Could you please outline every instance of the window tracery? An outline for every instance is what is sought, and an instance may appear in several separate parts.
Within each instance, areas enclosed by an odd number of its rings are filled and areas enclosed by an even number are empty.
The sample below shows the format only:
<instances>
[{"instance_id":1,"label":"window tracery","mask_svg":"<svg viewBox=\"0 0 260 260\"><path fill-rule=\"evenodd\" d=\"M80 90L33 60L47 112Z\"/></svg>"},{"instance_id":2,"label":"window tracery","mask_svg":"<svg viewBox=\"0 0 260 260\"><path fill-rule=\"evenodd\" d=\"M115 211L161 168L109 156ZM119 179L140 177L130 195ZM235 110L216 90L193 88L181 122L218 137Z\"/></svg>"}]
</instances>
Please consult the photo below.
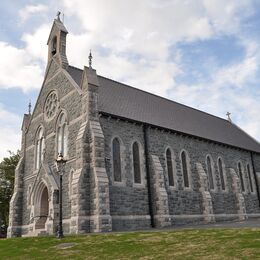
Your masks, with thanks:
<instances>
[{"instance_id":1,"label":"window tracery","mask_svg":"<svg viewBox=\"0 0 260 260\"><path fill-rule=\"evenodd\" d=\"M37 133L36 138L36 149L35 164L35 168L39 170L40 164L43 160L44 152L44 142L43 129L44 128L40 127Z\"/></svg>"},{"instance_id":2,"label":"window tracery","mask_svg":"<svg viewBox=\"0 0 260 260\"><path fill-rule=\"evenodd\" d=\"M68 135L67 124L67 120L66 116L64 112L62 112L59 116L57 123L57 152L63 154L63 156L67 156L67 149Z\"/></svg>"},{"instance_id":3,"label":"window tracery","mask_svg":"<svg viewBox=\"0 0 260 260\"><path fill-rule=\"evenodd\" d=\"M46 119L48 120L52 119L55 115L57 111L58 107L58 99L57 95L55 91L52 91L48 96L45 103L44 110Z\"/></svg>"}]
</instances>

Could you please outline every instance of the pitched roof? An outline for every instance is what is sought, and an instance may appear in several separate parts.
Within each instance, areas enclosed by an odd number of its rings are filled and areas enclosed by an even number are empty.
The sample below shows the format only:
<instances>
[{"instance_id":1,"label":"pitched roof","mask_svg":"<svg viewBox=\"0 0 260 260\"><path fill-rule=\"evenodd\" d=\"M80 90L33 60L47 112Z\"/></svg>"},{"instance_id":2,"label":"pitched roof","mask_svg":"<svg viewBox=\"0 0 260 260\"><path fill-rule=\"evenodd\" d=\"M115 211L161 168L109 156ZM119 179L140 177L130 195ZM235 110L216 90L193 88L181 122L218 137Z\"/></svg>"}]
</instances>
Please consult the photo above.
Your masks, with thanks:
<instances>
[{"instance_id":1,"label":"pitched roof","mask_svg":"<svg viewBox=\"0 0 260 260\"><path fill-rule=\"evenodd\" d=\"M217 142L260 153L260 144L246 133L234 124L226 120L187 106L155 95L126 85L98 75L100 85L99 92L99 111L121 117L126 118L164 128L199 137ZM68 71L77 84L80 85L82 74L82 70L69 66Z\"/></svg>"}]
</instances>

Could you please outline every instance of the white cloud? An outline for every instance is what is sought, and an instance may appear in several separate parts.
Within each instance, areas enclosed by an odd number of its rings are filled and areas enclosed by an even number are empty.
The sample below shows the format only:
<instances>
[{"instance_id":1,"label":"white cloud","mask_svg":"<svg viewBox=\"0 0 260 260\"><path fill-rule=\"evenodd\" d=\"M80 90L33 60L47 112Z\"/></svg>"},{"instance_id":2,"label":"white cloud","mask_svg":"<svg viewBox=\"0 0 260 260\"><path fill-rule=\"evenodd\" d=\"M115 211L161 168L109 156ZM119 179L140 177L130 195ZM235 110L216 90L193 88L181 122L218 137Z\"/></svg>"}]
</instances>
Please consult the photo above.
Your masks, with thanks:
<instances>
[{"instance_id":1,"label":"white cloud","mask_svg":"<svg viewBox=\"0 0 260 260\"><path fill-rule=\"evenodd\" d=\"M23 8L19 11L19 15L21 19L22 22L24 22L29 19L32 15L38 14L44 12L46 12L48 10L48 6L46 5L40 4L36 4L38 5L28 5Z\"/></svg>"},{"instance_id":2,"label":"white cloud","mask_svg":"<svg viewBox=\"0 0 260 260\"><path fill-rule=\"evenodd\" d=\"M118 0L107 1L101 0L92 1L88 0L60 0L60 8L66 13L66 21L72 21L68 39L67 51L70 64L82 67L87 63L89 49L93 49L94 57L94 65L100 74L117 79L121 79L130 84L136 83L136 87L148 89L158 94L165 95L172 86L174 79L181 71L179 57L170 57L170 47L179 42L209 39L223 33L236 33L241 19L249 13L252 8L251 1L233 1L215 0L211 1L199 0L180 0L164 1L152 0L140 1L134 0L128 3ZM50 29L50 25L43 24L32 33L24 33L22 39L26 45L24 49L25 53L24 58L29 58L34 69L39 69L39 65L46 61L47 55L46 42ZM20 10L20 16L28 18L30 14L45 11L46 5L29 5ZM8 87L15 84L9 78L4 81ZM158 88L159 78L164 78L160 88ZM54 2L49 1L50 11ZM26 88L22 81L21 88ZM153 81L151 77L144 75L153 75ZM28 90L34 86L27 86ZM39 72L32 75L39 75ZM166 81L166 85L162 86Z\"/></svg>"},{"instance_id":3,"label":"white cloud","mask_svg":"<svg viewBox=\"0 0 260 260\"><path fill-rule=\"evenodd\" d=\"M0 103L0 142L1 146L0 153L0 162L3 158L4 157L9 156L8 150L9 151L16 152L20 147L21 133L19 130L21 126L21 118L15 114L8 111L4 109L2 105Z\"/></svg>"},{"instance_id":4,"label":"white cloud","mask_svg":"<svg viewBox=\"0 0 260 260\"><path fill-rule=\"evenodd\" d=\"M216 31L226 34L232 34L236 33L240 31L241 21L246 18L254 12L253 1L249 0L242 0L238 1L230 0L204 0L200 1L205 9L207 15L210 19L212 25Z\"/></svg>"},{"instance_id":5,"label":"white cloud","mask_svg":"<svg viewBox=\"0 0 260 260\"><path fill-rule=\"evenodd\" d=\"M51 23L49 24L43 24L32 33L24 33L21 40L25 43L25 47L24 49L26 53L26 55L28 55L32 61L33 62L41 63L45 64L47 61L48 50L47 45L47 41L51 27Z\"/></svg>"},{"instance_id":6,"label":"white cloud","mask_svg":"<svg viewBox=\"0 0 260 260\"><path fill-rule=\"evenodd\" d=\"M13 46L12 46L5 42L0 42L0 72L1 70L0 77L0 88L9 88L18 87L22 89L23 91L27 91L31 89L39 88L41 86L41 82L43 78L43 73L41 65L38 61L33 59L25 49L19 49Z\"/></svg>"},{"instance_id":7,"label":"white cloud","mask_svg":"<svg viewBox=\"0 0 260 260\"><path fill-rule=\"evenodd\" d=\"M231 86L235 86L241 88L243 88L246 83L248 84L251 81L255 78L254 76L257 71L258 67L256 57L246 57L242 62L231 66L227 68L221 68L217 73L217 75L215 75L216 80L215 84L219 86L225 86L223 85Z\"/></svg>"}]
</instances>

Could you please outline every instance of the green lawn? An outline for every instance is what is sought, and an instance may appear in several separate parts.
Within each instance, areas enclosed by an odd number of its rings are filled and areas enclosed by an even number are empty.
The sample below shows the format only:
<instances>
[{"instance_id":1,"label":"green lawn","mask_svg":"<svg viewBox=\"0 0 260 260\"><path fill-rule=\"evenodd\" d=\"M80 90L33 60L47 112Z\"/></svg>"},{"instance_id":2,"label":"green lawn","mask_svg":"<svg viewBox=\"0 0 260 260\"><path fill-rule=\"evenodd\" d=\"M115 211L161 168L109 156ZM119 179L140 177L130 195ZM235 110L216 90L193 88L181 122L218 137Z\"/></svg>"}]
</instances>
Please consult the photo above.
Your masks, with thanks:
<instances>
[{"instance_id":1,"label":"green lawn","mask_svg":"<svg viewBox=\"0 0 260 260\"><path fill-rule=\"evenodd\" d=\"M188 229L176 231L146 232L135 232L85 235L75 236L68 236L61 240L51 237L22 238L8 239L0 239L0 259L68 259L260 259L260 229L252 229L246 228L244 229ZM58 245L64 243L73 243L72 247L61 249Z\"/></svg>"}]
</instances>

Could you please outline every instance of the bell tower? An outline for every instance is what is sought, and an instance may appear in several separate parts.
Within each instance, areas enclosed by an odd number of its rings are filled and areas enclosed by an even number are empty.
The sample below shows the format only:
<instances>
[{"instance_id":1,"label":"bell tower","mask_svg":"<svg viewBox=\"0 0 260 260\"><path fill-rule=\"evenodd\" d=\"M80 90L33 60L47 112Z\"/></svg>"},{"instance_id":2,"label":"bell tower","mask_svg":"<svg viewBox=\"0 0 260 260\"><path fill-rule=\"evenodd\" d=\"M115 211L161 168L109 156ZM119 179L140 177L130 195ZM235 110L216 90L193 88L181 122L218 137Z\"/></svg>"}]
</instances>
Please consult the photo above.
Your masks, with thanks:
<instances>
[{"instance_id":1,"label":"bell tower","mask_svg":"<svg viewBox=\"0 0 260 260\"><path fill-rule=\"evenodd\" d=\"M57 13L57 18L55 19L54 20L50 34L47 42L48 48L48 63L54 58L63 68L67 68L68 64L68 62L66 54L66 37L68 33L68 32L63 23L60 19L60 12Z\"/></svg>"}]
</instances>

